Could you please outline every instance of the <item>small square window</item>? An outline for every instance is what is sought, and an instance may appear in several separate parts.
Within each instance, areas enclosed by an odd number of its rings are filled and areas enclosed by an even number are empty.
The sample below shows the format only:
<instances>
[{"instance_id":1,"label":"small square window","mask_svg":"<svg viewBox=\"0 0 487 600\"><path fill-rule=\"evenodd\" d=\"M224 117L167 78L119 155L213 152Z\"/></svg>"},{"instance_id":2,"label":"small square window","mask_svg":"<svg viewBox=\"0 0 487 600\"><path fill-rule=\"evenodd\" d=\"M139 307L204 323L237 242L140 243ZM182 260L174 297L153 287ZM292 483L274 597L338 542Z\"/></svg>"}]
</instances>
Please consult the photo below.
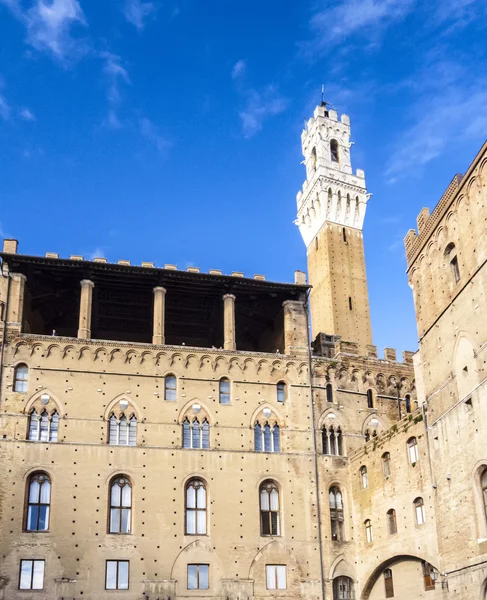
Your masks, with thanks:
<instances>
[{"instance_id":1,"label":"small square window","mask_svg":"<svg viewBox=\"0 0 487 600\"><path fill-rule=\"evenodd\" d=\"M286 572L286 565L266 565L266 588L269 590L283 589L281 590L287 589Z\"/></svg>"},{"instance_id":2,"label":"small square window","mask_svg":"<svg viewBox=\"0 0 487 600\"><path fill-rule=\"evenodd\" d=\"M204 590L209 589L209 565L205 564L189 564L187 568L187 590L195 590L200 589Z\"/></svg>"},{"instance_id":3,"label":"small square window","mask_svg":"<svg viewBox=\"0 0 487 600\"><path fill-rule=\"evenodd\" d=\"M123 560L106 560L106 580L105 589L110 590L129 590L129 561Z\"/></svg>"},{"instance_id":4,"label":"small square window","mask_svg":"<svg viewBox=\"0 0 487 600\"><path fill-rule=\"evenodd\" d=\"M19 582L19 589L24 590L42 590L43 588L45 560L21 560Z\"/></svg>"}]
</instances>

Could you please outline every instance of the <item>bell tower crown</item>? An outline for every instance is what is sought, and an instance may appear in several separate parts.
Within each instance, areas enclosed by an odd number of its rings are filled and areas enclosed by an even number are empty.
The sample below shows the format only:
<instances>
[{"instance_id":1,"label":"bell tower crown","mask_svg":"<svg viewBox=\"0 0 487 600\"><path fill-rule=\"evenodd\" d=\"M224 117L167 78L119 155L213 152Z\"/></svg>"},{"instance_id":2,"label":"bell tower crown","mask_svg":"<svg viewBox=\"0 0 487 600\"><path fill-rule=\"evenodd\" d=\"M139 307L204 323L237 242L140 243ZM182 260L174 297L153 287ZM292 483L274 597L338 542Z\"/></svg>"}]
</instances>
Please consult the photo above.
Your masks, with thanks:
<instances>
[{"instance_id":1,"label":"bell tower crown","mask_svg":"<svg viewBox=\"0 0 487 600\"><path fill-rule=\"evenodd\" d=\"M301 136L302 148L306 170L306 180L301 191L297 195L297 223L307 248L324 223L329 222L360 230L362 229L366 206L369 196L366 191L364 171L359 169L353 174L350 155L350 149L353 144L350 140L350 119L344 113L339 121L337 112L323 101L315 110L313 116L306 124Z\"/></svg>"}]
</instances>

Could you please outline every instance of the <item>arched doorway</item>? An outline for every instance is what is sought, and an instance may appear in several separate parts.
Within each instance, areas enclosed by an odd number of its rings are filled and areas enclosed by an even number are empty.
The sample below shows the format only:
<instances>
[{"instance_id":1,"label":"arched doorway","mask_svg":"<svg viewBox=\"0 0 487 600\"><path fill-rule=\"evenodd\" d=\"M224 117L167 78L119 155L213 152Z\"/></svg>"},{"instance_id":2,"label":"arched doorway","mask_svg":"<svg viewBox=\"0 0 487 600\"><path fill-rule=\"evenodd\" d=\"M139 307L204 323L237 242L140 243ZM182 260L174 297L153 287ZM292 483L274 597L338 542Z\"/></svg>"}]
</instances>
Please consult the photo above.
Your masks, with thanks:
<instances>
[{"instance_id":1,"label":"arched doorway","mask_svg":"<svg viewBox=\"0 0 487 600\"><path fill-rule=\"evenodd\" d=\"M349 577L345 576L339 576L334 578L333 583L333 600L355 600L353 580Z\"/></svg>"}]
</instances>

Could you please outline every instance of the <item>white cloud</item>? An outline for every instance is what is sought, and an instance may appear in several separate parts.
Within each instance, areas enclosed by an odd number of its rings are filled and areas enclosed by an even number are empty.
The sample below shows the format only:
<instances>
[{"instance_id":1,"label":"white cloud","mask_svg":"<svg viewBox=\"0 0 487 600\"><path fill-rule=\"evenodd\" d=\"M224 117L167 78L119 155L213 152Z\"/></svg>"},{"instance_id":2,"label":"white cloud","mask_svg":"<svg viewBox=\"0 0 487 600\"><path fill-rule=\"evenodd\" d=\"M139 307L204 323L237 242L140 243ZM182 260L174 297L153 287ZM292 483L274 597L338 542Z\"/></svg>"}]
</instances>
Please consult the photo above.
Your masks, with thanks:
<instances>
[{"instance_id":1,"label":"white cloud","mask_svg":"<svg viewBox=\"0 0 487 600\"><path fill-rule=\"evenodd\" d=\"M139 130L142 136L150 142L155 145L159 153L163 153L169 149L173 145L165 137L160 134L157 128L152 121L144 117L139 119Z\"/></svg>"},{"instance_id":2,"label":"white cloud","mask_svg":"<svg viewBox=\"0 0 487 600\"><path fill-rule=\"evenodd\" d=\"M6 99L3 95L0 94L0 118L1 118L5 121L9 120L11 111L10 107Z\"/></svg>"},{"instance_id":3,"label":"white cloud","mask_svg":"<svg viewBox=\"0 0 487 600\"><path fill-rule=\"evenodd\" d=\"M239 112L244 137L248 139L252 137L262 130L264 122L270 117L283 113L289 105L289 101L281 95L275 86L269 85L261 91L250 89L245 92L246 102L244 109Z\"/></svg>"},{"instance_id":4,"label":"white cloud","mask_svg":"<svg viewBox=\"0 0 487 600\"><path fill-rule=\"evenodd\" d=\"M238 60L234 65L231 73L232 79L237 79L243 75L245 73L246 69L246 61L244 60Z\"/></svg>"},{"instance_id":5,"label":"white cloud","mask_svg":"<svg viewBox=\"0 0 487 600\"><path fill-rule=\"evenodd\" d=\"M124 11L125 18L140 31L145 27L145 20L156 11L155 6L153 2L142 2L142 0L125 0Z\"/></svg>"},{"instance_id":6,"label":"white cloud","mask_svg":"<svg viewBox=\"0 0 487 600\"><path fill-rule=\"evenodd\" d=\"M20 116L23 120L30 121L34 121L36 120L35 116L32 112L32 111L27 108L25 108L20 111Z\"/></svg>"},{"instance_id":7,"label":"white cloud","mask_svg":"<svg viewBox=\"0 0 487 600\"><path fill-rule=\"evenodd\" d=\"M47 3L43 0L36 0L35 4L23 14L23 19L27 28L27 40L36 50L49 52L55 59L64 62L77 58L87 51L85 42L71 35L71 29L76 25L86 26L85 17L78 0L53 0Z\"/></svg>"},{"instance_id":8,"label":"white cloud","mask_svg":"<svg viewBox=\"0 0 487 600\"><path fill-rule=\"evenodd\" d=\"M121 57L109 52L103 52L99 55L103 62L103 71L107 84L107 98L109 105L109 111L104 123L108 127L114 129L119 129L122 125L117 113L117 109L121 102L121 85L130 85L130 77L127 70L122 64Z\"/></svg>"}]
</instances>

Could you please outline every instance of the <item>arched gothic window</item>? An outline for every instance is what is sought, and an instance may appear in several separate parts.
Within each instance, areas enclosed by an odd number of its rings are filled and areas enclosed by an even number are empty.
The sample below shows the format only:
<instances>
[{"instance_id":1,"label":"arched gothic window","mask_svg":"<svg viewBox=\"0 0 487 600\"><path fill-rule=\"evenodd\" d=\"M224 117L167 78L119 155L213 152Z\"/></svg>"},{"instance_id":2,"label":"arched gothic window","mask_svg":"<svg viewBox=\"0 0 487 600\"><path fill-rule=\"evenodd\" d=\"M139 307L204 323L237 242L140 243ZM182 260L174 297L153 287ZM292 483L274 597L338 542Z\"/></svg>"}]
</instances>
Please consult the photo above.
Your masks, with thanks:
<instances>
[{"instance_id":1,"label":"arched gothic window","mask_svg":"<svg viewBox=\"0 0 487 600\"><path fill-rule=\"evenodd\" d=\"M277 485L272 481L264 481L260 487L260 514L261 536L280 536L280 510L279 491Z\"/></svg>"},{"instance_id":2,"label":"arched gothic window","mask_svg":"<svg viewBox=\"0 0 487 600\"><path fill-rule=\"evenodd\" d=\"M419 454L417 440L415 437L411 437L408 441L407 443L408 451L408 455L410 463L413 464L417 463L419 459Z\"/></svg>"},{"instance_id":3,"label":"arched gothic window","mask_svg":"<svg viewBox=\"0 0 487 600\"><path fill-rule=\"evenodd\" d=\"M425 522L425 518L424 503L422 498L420 497L419 497L414 500L415 515L416 519L416 524L419 525L423 525Z\"/></svg>"},{"instance_id":4,"label":"arched gothic window","mask_svg":"<svg viewBox=\"0 0 487 600\"><path fill-rule=\"evenodd\" d=\"M110 506L109 533L123 534L127 534L131 532L132 492L132 488L129 479L124 476L118 476L112 480L110 487Z\"/></svg>"},{"instance_id":5,"label":"arched gothic window","mask_svg":"<svg viewBox=\"0 0 487 600\"><path fill-rule=\"evenodd\" d=\"M392 571L391 569L386 569L384 572L385 595L385 598L393 598L394 596L393 578Z\"/></svg>"},{"instance_id":6,"label":"arched gothic window","mask_svg":"<svg viewBox=\"0 0 487 600\"><path fill-rule=\"evenodd\" d=\"M394 509L390 509L387 513L387 522L389 535L393 535L397 533L397 526L396 513Z\"/></svg>"},{"instance_id":7,"label":"arched gothic window","mask_svg":"<svg viewBox=\"0 0 487 600\"><path fill-rule=\"evenodd\" d=\"M340 576L333 579L333 600L351 600L355 599L353 582L351 578L344 576Z\"/></svg>"},{"instance_id":8,"label":"arched gothic window","mask_svg":"<svg viewBox=\"0 0 487 600\"><path fill-rule=\"evenodd\" d=\"M331 383L328 383L326 386L326 396L327 402L333 403L333 387Z\"/></svg>"},{"instance_id":9,"label":"arched gothic window","mask_svg":"<svg viewBox=\"0 0 487 600\"><path fill-rule=\"evenodd\" d=\"M330 142L330 149L331 161L334 162L339 162L339 157L338 144L337 140L333 139Z\"/></svg>"},{"instance_id":10,"label":"arched gothic window","mask_svg":"<svg viewBox=\"0 0 487 600\"><path fill-rule=\"evenodd\" d=\"M26 364L20 364L15 367L14 373L14 379L13 392L28 392L28 368Z\"/></svg>"},{"instance_id":11,"label":"arched gothic window","mask_svg":"<svg viewBox=\"0 0 487 600\"><path fill-rule=\"evenodd\" d=\"M313 147L311 154L310 167L310 173L312 173L316 170L317 162L317 154L316 147Z\"/></svg>"},{"instance_id":12,"label":"arched gothic window","mask_svg":"<svg viewBox=\"0 0 487 600\"><path fill-rule=\"evenodd\" d=\"M28 440L32 441L53 442L58 442L58 437L59 417L57 411L54 411L50 416L46 410L44 410L39 414L35 409L30 413L29 420Z\"/></svg>"},{"instance_id":13,"label":"arched gothic window","mask_svg":"<svg viewBox=\"0 0 487 600\"><path fill-rule=\"evenodd\" d=\"M456 248L454 243L449 243L445 250L445 258L449 261L453 279L455 284L459 282L460 278L460 273L458 260Z\"/></svg>"},{"instance_id":14,"label":"arched gothic window","mask_svg":"<svg viewBox=\"0 0 487 600\"><path fill-rule=\"evenodd\" d=\"M368 476L367 467L363 465L360 469L360 473L361 483L362 488L365 489L368 487Z\"/></svg>"},{"instance_id":15,"label":"arched gothic window","mask_svg":"<svg viewBox=\"0 0 487 600\"><path fill-rule=\"evenodd\" d=\"M341 491L337 486L330 487L329 496L330 510L331 530L332 540L340 542L344 541L344 516L343 497Z\"/></svg>"},{"instance_id":16,"label":"arched gothic window","mask_svg":"<svg viewBox=\"0 0 487 600\"><path fill-rule=\"evenodd\" d=\"M285 402L286 398L286 386L285 382L278 382L277 387L277 401L280 402Z\"/></svg>"},{"instance_id":17,"label":"arched gothic window","mask_svg":"<svg viewBox=\"0 0 487 600\"><path fill-rule=\"evenodd\" d=\"M206 535L207 531L207 493L205 483L200 479L192 479L186 484L185 503L185 510L186 514L185 523L185 535Z\"/></svg>"},{"instance_id":18,"label":"arched gothic window","mask_svg":"<svg viewBox=\"0 0 487 600\"><path fill-rule=\"evenodd\" d=\"M226 378L222 378L219 382L219 404L230 404L231 400L230 389L230 381Z\"/></svg>"},{"instance_id":19,"label":"arched gothic window","mask_svg":"<svg viewBox=\"0 0 487 600\"><path fill-rule=\"evenodd\" d=\"M322 432L323 454L328 455L334 455L343 456L343 439L341 427L339 425L336 429L332 425L328 427L326 426L323 427Z\"/></svg>"},{"instance_id":20,"label":"arched gothic window","mask_svg":"<svg viewBox=\"0 0 487 600\"><path fill-rule=\"evenodd\" d=\"M382 456L382 465L383 475L384 479L388 479L390 477L391 473L391 463L390 454L389 452L385 452Z\"/></svg>"},{"instance_id":21,"label":"arched gothic window","mask_svg":"<svg viewBox=\"0 0 487 600\"><path fill-rule=\"evenodd\" d=\"M411 411L411 397L408 393L405 397L405 403L406 413L410 413Z\"/></svg>"},{"instance_id":22,"label":"arched gothic window","mask_svg":"<svg viewBox=\"0 0 487 600\"><path fill-rule=\"evenodd\" d=\"M175 376L171 374L165 376L164 381L164 399L167 401L177 401L177 380Z\"/></svg>"},{"instance_id":23,"label":"arched gothic window","mask_svg":"<svg viewBox=\"0 0 487 600\"><path fill-rule=\"evenodd\" d=\"M207 419L205 418L200 422L196 416L191 422L187 416L183 423L183 448L190 449L209 449L209 431L210 425Z\"/></svg>"},{"instance_id":24,"label":"arched gothic window","mask_svg":"<svg viewBox=\"0 0 487 600\"><path fill-rule=\"evenodd\" d=\"M254 450L257 452L274 452L276 453L280 452L280 428L276 422L272 427L267 421L262 427L259 422L256 422L254 429Z\"/></svg>"},{"instance_id":25,"label":"arched gothic window","mask_svg":"<svg viewBox=\"0 0 487 600\"><path fill-rule=\"evenodd\" d=\"M51 484L49 476L44 473L33 473L28 480L27 498L28 497L26 520L26 531L47 531L49 528L51 491Z\"/></svg>"},{"instance_id":26,"label":"arched gothic window","mask_svg":"<svg viewBox=\"0 0 487 600\"><path fill-rule=\"evenodd\" d=\"M372 526L371 521L372 520L368 519L364 522L365 534L365 535L367 543L372 543L373 539L372 530Z\"/></svg>"},{"instance_id":27,"label":"arched gothic window","mask_svg":"<svg viewBox=\"0 0 487 600\"><path fill-rule=\"evenodd\" d=\"M128 420L123 412L119 419L113 413L109 419L109 444L114 445L135 446L136 444L137 420L135 415L132 415Z\"/></svg>"},{"instance_id":28,"label":"arched gothic window","mask_svg":"<svg viewBox=\"0 0 487 600\"><path fill-rule=\"evenodd\" d=\"M487 520L487 468L485 468L482 473L480 481L481 485L482 493L482 499L485 516Z\"/></svg>"}]
</instances>

